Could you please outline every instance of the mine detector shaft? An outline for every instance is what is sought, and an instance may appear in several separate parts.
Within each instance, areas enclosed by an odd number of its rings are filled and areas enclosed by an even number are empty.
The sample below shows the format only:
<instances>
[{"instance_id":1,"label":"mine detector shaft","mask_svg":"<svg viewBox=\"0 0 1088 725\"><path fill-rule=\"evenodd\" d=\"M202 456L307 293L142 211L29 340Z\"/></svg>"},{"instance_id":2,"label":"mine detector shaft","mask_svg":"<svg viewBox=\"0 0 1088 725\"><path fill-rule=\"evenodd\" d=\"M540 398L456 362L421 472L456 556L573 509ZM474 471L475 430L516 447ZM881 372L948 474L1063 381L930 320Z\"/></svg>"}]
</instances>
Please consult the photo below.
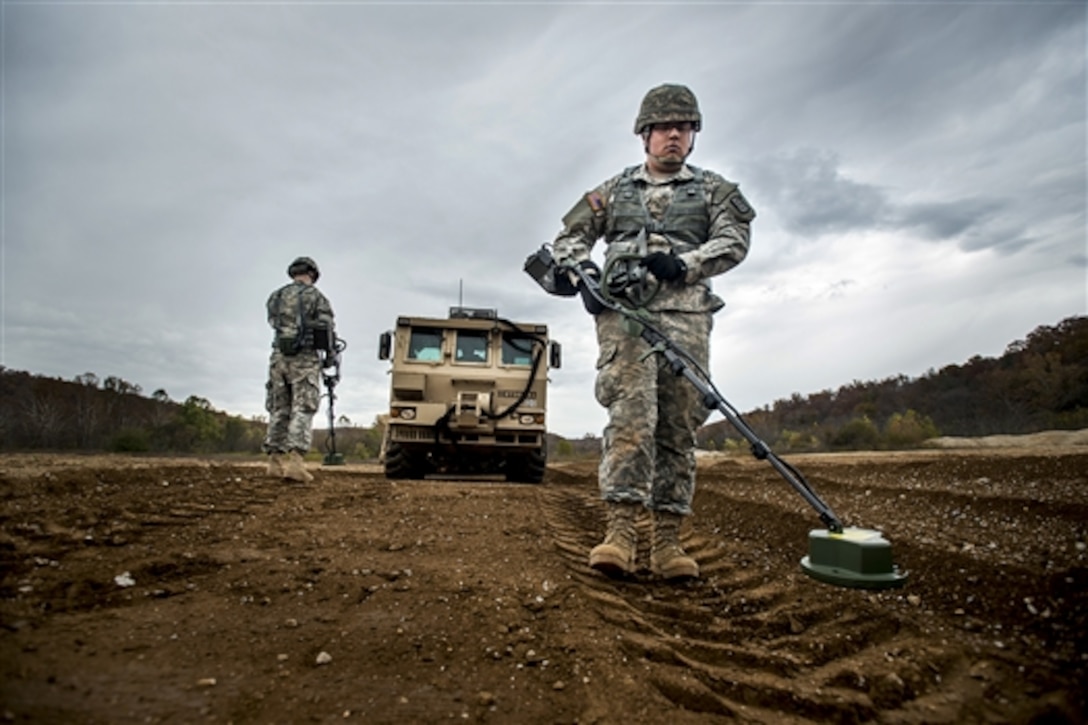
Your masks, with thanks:
<instances>
[{"instance_id":1,"label":"mine detector shaft","mask_svg":"<svg viewBox=\"0 0 1088 725\"><path fill-rule=\"evenodd\" d=\"M452 307L448 318L398 317L395 330L381 334L378 358L391 361L390 403L382 446L382 460L387 478L503 478L514 482L540 483L546 468L546 424L548 369L561 366L560 345L548 339L547 325L512 322L499 317L495 309Z\"/></svg>"}]
</instances>

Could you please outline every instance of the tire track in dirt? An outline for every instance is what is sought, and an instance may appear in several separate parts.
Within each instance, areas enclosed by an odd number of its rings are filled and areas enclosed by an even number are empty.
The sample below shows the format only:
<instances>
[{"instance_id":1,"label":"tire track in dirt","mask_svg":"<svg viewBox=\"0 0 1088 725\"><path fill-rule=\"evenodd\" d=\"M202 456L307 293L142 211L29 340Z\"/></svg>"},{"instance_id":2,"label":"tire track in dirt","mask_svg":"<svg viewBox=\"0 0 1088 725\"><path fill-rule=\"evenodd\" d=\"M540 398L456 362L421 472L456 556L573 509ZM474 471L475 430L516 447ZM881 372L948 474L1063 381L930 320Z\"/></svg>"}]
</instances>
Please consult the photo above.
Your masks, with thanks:
<instances>
[{"instance_id":1,"label":"tire track in dirt","mask_svg":"<svg viewBox=\"0 0 1088 725\"><path fill-rule=\"evenodd\" d=\"M916 613L934 617L929 623L935 631L964 631L983 635L990 644L1023 646L1056 670L1084 667L1088 650L1088 590L1083 585L1088 567L1088 507L1084 501L1088 455L1066 455L1049 458L1027 456L992 459L946 454L935 460L904 461L893 459L881 466L821 462L815 455L809 462L818 472L810 479L846 522L883 529L893 542L897 561L912 574L905 591L915 603ZM811 512L766 468L728 461L706 468L701 474L702 493L713 492L710 516L729 523L726 532L741 540L771 540L776 547L797 547L796 535L812 526ZM764 525L777 515L779 527Z\"/></svg>"},{"instance_id":2,"label":"tire track in dirt","mask_svg":"<svg viewBox=\"0 0 1088 725\"><path fill-rule=\"evenodd\" d=\"M585 557L604 529L605 506L585 486L549 488L541 493L542 505L558 551L604 622L618 630L623 653L646 664L648 682L664 697L685 711L734 717L755 722L856 722L888 718L895 709L917 707L925 697L939 697L951 687L962 693L963 654L950 645L921 642L898 616L868 602L865 595L852 591L847 607L840 597L827 597L821 588L803 587L748 545L685 526L684 545L703 570L700 581L674 586L655 581L644 567L627 581L612 581L589 570ZM648 562L649 521L639 521L639 562ZM724 503L705 500L714 496L705 493L699 509L713 510ZM733 516L749 516L735 511L737 502L727 502Z\"/></svg>"}]
</instances>

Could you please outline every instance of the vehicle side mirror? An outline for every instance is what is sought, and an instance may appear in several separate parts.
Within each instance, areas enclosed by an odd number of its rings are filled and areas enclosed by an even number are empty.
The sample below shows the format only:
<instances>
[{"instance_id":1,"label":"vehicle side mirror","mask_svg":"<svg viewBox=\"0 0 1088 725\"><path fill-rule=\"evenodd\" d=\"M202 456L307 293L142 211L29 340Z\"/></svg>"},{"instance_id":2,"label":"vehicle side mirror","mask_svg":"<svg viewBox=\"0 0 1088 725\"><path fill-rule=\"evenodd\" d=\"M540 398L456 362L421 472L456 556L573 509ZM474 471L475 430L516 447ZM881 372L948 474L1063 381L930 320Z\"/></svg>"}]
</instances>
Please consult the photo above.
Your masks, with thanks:
<instances>
[{"instance_id":1,"label":"vehicle side mirror","mask_svg":"<svg viewBox=\"0 0 1088 725\"><path fill-rule=\"evenodd\" d=\"M378 358L382 360L386 360L390 359L392 347L392 336L391 332L388 331L381 333L379 340Z\"/></svg>"},{"instance_id":2,"label":"vehicle side mirror","mask_svg":"<svg viewBox=\"0 0 1088 725\"><path fill-rule=\"evenodd\" d=\"M549 347L549 366L554 369L560 368L562 360L561 347L560 343L552 340Z\"/></svg>"}]
</instances>

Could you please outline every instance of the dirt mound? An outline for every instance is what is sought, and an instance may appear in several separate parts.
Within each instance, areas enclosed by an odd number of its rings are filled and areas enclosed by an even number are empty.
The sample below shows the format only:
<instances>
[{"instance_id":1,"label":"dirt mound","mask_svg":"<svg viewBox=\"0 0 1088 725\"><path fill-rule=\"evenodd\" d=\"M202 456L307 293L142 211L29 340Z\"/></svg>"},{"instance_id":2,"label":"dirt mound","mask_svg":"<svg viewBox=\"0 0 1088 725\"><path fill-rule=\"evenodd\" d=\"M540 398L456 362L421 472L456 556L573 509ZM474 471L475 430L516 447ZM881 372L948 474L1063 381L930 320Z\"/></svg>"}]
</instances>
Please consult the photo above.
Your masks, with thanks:
<instances>
[{"instance_id":1,"label":"dirt mound","mask_svg":"<svg viewBox=\"0 0 1088 725\"><path fill-rule=\"evenodd\" d=\"M944 436L926 441L928 447L949 449L954 448L1060 448L1088 446L1088 429L1081 430L1066 430L1046 431L1033 434L1017 435L996 435L972 438Z\"/></svg>"},{"instance_id":2,"label":"dirt mound","mask_svg":"<svg viewBox=\"0 0 1088 725\"><path fill-rule=\"evenodd\" d=\"M550 466L544 485L385 480L376 466L318 467L313 485L289 485L263 477L261 465L185 459L0 457L0 708L8 721L111 723L144 722L431 722L441 720L535 723L708 722L1083 723L1088 661L1088 454L1069 449L1059 454L927 451L916 454L808 456L791 459L846 523L883 529L910 578L904 589L873 592L839 589L805 578L798 565L817 517L765 462L735 458L702 460L694 515L683 533L704 574L699 581L669 587L643 570L627 581L607 580L586 567L586 553L599 540L604 518L593 461Z\"/></svg>"}]
</instances>

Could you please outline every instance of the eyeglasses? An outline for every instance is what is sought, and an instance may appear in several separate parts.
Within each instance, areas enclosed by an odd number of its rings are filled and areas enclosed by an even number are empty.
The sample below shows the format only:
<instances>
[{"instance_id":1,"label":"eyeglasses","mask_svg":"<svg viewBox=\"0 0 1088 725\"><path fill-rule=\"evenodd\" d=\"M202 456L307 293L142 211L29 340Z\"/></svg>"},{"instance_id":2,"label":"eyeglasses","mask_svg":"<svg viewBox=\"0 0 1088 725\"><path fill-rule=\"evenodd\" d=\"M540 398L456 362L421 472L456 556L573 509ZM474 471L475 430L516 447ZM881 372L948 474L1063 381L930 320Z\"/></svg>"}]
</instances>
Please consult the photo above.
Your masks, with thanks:
<instances>
[{"instance_id":1,"label":"eyeglasses","mask_svg":"<svg viewBox=\"0 0 1088 725\"><path fill-rule=\"evenodd\" d=\"M651 131L656 132L667 133L675 130L681 133L691 133L694 129L694 124L688 120L684 122L671 122L655 123L650 125Z\"/></svg>"}]
</instances>

